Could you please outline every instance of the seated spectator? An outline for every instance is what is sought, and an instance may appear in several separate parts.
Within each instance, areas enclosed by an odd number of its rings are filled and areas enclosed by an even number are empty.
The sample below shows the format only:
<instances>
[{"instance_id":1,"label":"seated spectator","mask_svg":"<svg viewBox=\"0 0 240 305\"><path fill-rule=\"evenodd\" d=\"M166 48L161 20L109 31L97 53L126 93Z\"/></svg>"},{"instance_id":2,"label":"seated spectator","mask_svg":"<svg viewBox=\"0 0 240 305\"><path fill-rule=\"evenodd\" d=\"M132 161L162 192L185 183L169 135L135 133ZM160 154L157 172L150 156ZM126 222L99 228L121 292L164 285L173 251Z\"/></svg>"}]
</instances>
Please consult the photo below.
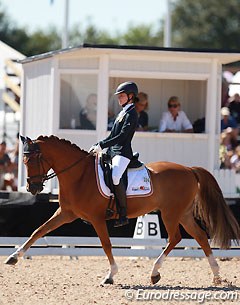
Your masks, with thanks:
<instances>
[{"instance_id":1,"label":"seated spectator","mask_svg":"<svg viewBox=\"0 0 240 305\"><path fill-rule=\"evenodd\" d=\"M221 131L222 131L229 127L234 128L232 129L237 130L237 123L235 119L236 118L233 118L230 114L230 109L229 111L228 107L224 107L222 108L221 109L221 117L222 115L221 122Z\"/></svg>"},{"instance_id":2,"label":"seated spectator","mask_svg":"<svg viewBox=\"0 0 240 305\"><path fill-rule=\"evenodd\" d=\"M96 128L96 123L97 105L97 95L95 94L90 94L87 99L86 102L86 106L81 110L79 115L80 117L80 128L82 129L95 130Z\"/></svg>"},{"instance_id":3,"label":"seated spectator","mask_svg":"<svg viewBox=\"0 0 240 305\"><path fill-rule=\"evenodd\" d=\"M231 128L228 128L222 132L220 136L219 159L220 157L220 169L230 169L231 167L231 165L230 160L233 154L233 150L231 140Z\"/></svg>"},{"instance_id":4,"label":"seated spectator","mask_svg":"<svg viewBox=\"0 0 240 305\"><path fill-rule=\"evenodd\" d=\"M146 93L142 92L140 92L137 97L135 104L135 108L138 114L138 125L136 129L138 131L147 131L148 129L148 115L146 111L145 111L148 107L148 96Z\"/></svg>"},{"instance_id":5,"label":"seated spectator","mask_svg":"<svg viewBox=\"0 0 240 305\"><path fill-rule=\"evenodd\" d=\"M231 116L236 120L237 124L240 124L240 96L237 92L233 97L232 101L231 99L228 107L229 108Z\"/></svg>"},{"instance_id":6,"label":"seated spectator","mask_svg":"<svg viewBox=\"0 0 240 305\"><path fill-rule=\"evenodd\" d=\"M8 151L10 153L10 157L12 162L11 166L12 176L8 184L9 185L10 185L13 191L17 191L18 179L18 168L19 150L19 133L17 133L16 138L15 144L13 149Z\"/></svg>"},{"instance_id":7,"label":"seated spectator","mask_svg":"<svg viewBox=\"0 0 240 305\"><path fill-rule=\"evenodd\" d=\"M228 108L227 107L223 107L221 110L221 117L222 115L221 122L221 132L223 132L228 129L228 135L229 134L230 134L231 142L233 148L235 148L237 144L237 140L238 132L237 123L235 119L230 115L230 112ZM229 129L227 128L231 128Z\"/></svg>"},{"instance_id":8,"label":"seated spectator","mask_svg":"<svg viewBox=\"0 0 240 305\"><path fill-rule=\"evenodd\" d=\"M11 165L11 161L9 156L6 151L6 143L4 140L0 145L0 188L1 190L5 190L6 188L5 174L9 172Z\"/></svg>"},{"instance_id":9,"label":"seated spectator","mask_svg":"<svg viewBox=\"0 0 240 305\"><path fill-rule=\"evenodd\" d=\"M194 133L204 133L205 131L205 117L204 117L197 119L193 124L193 129Z\"/></svg>"},{"instance_id":10,"label":"seated spectator","mask_svg":"<svg viewBox=\"0 0 240 305\"><path fill-rule=\"evenodd\" d=\"M230 159L230 164L232 169L236 169L235 170L238 174L240 171L240 146L238 145L235 149Z\"/></svg>"},{"instance_id":11,"label":"seated spectator","mask_svg":"<svg viewBox=\"0 0 240 305\"><path fill-rule=\"evenodd\" d=\"M159 128L159 132L181 132L192 133L193 131L193 127L190 121L187 117L184 111L180 110L180 103L178 97L174 96L172 96L168 101L168 111L163 113L160 122Z\"/></svg>"}]
</instances>

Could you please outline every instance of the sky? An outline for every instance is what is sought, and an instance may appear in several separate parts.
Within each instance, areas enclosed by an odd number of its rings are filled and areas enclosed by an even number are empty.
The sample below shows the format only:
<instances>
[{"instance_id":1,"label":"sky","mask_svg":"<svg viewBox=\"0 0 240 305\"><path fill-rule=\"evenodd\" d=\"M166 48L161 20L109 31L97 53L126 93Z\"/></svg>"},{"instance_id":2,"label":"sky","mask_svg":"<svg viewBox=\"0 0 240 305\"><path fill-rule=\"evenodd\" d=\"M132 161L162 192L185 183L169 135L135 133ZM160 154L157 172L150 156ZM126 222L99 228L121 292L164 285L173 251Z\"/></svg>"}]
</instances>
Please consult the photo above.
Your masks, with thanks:
<instances>
[{"instance_id":1,"label":"sky","mask_svg":"<svg viewBox=\"0 0 240 305\"><path fill-rule=\"evenodd\" d=\"M146 1L138 0L122 0L118 1L114 0L69 0L69 29L72 25L81 24L83 27L87 25L90 19L92 24L101 30L108 30L111 34L118 33L122 33L126 31L130 25L151 24L159 28L159 23L161 19L163 19L166 13L167 0L150 0ZM64 14L65 0L1 0L2 5L1 6L10 18L13 21L19 26L24 26L31 32L40 29L46 30L51 25L55 25L60 31L63 27L64 21Z\"/></svg>"}]
</instances>

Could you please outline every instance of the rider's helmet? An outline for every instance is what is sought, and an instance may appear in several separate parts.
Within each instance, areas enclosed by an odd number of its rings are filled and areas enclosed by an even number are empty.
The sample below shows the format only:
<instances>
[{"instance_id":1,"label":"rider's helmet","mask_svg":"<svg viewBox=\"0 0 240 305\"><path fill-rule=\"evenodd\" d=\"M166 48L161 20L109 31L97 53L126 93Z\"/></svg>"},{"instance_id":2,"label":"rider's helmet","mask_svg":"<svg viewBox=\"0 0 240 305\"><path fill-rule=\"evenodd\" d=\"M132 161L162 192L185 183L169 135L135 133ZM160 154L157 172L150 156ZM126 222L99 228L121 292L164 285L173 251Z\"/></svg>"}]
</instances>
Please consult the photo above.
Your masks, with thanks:
<instances>
[{"instance_id":1,"label":"rider's helmet","mask_svg":"<svg viewBox=\"0 0 240 305\"><path fill-rule=\"evenodd\" d=\"M133 82L123 82L125 83L121 83L117 88L114 94L117 95L121 93L126 93L128 95L132 93L134 95L134 99L136 97L138 93L138 89L137 85Z\"/></svg>"}]
</instances>

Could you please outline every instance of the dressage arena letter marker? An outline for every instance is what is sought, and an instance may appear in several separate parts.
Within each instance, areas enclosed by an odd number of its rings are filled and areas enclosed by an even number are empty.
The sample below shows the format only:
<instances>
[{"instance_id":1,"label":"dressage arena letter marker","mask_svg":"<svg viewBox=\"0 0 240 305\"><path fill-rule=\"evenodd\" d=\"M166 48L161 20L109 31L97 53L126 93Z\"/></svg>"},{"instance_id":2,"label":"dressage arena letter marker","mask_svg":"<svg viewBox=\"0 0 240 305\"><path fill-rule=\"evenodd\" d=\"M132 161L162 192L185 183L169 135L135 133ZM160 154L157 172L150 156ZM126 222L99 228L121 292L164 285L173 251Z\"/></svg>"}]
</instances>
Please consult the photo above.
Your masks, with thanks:
<instances>
[{"instance_id":1,"label":"dressage arena letter marker","mask_svg":"<svg viewBox=\"0 0 240 305\"><path fill-rule=\"evenodd\" d=\"M149 236L156 236L158 232L157 228L157 224L154 222L149 222L148 225L148 230Z\"/></svg>"},{"instance_id":2,"label":"dressage arena letter marker","mask_svg":"<svg viewBox=\"0 0 240 305\"><path fill-rule=\"evenodd\" d=\"M161 235L159 221L158 215L154 214L146 214L146 215L138 217L135 228L133 238L140 239L156 239L160 240L161 239ZM131 249L151 249L155 247L149 246L132 246Z\"/></svg>"},{"instance_id":3,"label":"dressage arena letter marker","mask_svg":"<svg viewBox=\"0 0 240 305\"><path fill-rule=\"evenodd\" d=\"M143 222L141 221L139 221L136 226L136 234L137 236L141 236L143 233Z\"/></svg>"},{"instance_id":4,"label":"dressage arena letter marker","mask_svg":"<svg viewBox=\"0 0 240 305\"><path fill-rule=\"evenodd\" d=\"M160 239L161 237L159 221L158 215L154 214L146 214L146 215L138 217L137 222L135 227L134 236L132 237L136 238L140 238L143 239L147 238L156 239Z\"/></svg>"}]
</instances>

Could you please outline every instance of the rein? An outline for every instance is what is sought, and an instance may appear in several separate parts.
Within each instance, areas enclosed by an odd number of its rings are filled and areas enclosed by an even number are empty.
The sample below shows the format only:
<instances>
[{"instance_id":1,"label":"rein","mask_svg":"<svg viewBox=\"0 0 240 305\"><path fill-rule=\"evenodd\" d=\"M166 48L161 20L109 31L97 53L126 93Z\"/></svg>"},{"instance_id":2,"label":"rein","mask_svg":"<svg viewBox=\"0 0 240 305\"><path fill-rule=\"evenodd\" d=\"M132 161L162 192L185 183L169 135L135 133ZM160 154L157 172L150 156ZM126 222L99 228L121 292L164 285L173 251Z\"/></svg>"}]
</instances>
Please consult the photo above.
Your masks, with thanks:
<instances>
[{"instance_id":1,"label":"rein","mask_svg":"<svg viewBox=\"0 0 240 305\"><path fill-rule=\"evenodd\" d=\"M43 182L51 179L67 171L79 163L83 160L90 156L91 155L86 155L88 156L83 157L72 164L66 168L61 170L60 171L56 173L57 172L54 172L48 175L47 174L43 175ZM48 164L48 161L44 159L42 160L46 161Z\"/></svg>"}]
</instances>

